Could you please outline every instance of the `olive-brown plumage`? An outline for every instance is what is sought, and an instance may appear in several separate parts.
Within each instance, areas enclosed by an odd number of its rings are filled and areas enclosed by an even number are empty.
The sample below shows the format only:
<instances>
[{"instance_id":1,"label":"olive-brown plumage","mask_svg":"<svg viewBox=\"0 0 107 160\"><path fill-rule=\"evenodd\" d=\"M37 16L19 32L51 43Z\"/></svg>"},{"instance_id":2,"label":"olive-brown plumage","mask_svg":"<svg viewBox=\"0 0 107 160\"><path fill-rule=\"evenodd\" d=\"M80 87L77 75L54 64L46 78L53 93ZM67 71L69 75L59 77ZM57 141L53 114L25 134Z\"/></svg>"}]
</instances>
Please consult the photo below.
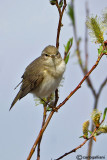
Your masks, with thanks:
<instances>
[{"instance_id":1,"label":"olive-brown plumage","mask_svg":"<svg viewBox=\"0 0 107 160\"><path fill-rule=\"evenodd\" d=\"M28 94L28 93L32 93L36 96L40 98L46 97L50 95L51 93L55 91L55 90L58 86L62 78L62 76L65 70L65 63L56 47L48 45L44 50L43 49L41 56L36 59L26 68L24 73L21 78L22 78L20 90L19 91L12 103L10 109L13 107L16 102Z\"/></svg>"}]
</instances>

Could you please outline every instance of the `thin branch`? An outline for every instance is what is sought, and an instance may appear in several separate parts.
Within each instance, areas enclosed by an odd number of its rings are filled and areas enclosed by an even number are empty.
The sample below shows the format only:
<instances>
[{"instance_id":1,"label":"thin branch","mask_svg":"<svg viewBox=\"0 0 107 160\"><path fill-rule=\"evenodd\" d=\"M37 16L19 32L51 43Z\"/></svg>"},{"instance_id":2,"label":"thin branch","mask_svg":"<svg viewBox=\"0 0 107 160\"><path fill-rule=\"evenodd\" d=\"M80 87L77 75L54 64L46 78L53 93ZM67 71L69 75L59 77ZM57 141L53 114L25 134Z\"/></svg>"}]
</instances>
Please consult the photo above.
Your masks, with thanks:
<instances>
[{"instance_id":1,"label":"thin branch","mask_svg":"<svg viewBox=\"0 0 107 160\"><path fill-rule=\"evenodd\" d=\"M56 106L59 98L58 93L58 89L56 89L55 92L55 99L54 106Z\"/></svg>"},{"instance_id":2,"label":"thin branch","mask_svg":"<svg viewBox=\"0 0 107 160\"><path fill-rule=\"evenodd\" d=\"M44 107L43 118L42 127L41 127L42 129L45 123L46 117L46 112L47 112L46 108L46 104L44 104L43 109ZM37 160L40 160L40 146L42 138L42 135L41 138L38 143L37 154Z\"/></svg>"},{"instance_id":3,"label":"thin branch","mask_svg":"<svg viewBox=\"0 0 107 160\"><path fill-rule=\"evenodd\" d=\"M94 108L92 109L97 109L98 103L99 98L104 87L107 83L107 78L106 78L101 85L98 92L96 97L95 100ZM88 149L88 153L87 156L90 157L92 151L92 147L93 143L92 138L89 143ZM92 132L94 128L93 124L92 123L91 130ZM89 158L87 159L89 160Z\"/></svg>"},{"instance_id":4,"label":"thin branch","mask_svg":"<svg viewBox=\"0 0 107 160\"><path fill-rule=\"evenodd\" d=\"M97 66L99 63L99 62L104 54L103 52L98 58L95 64L91 69L84 77L78 85L65 99L65 100L56 107L56 110L60 109L69 99L81 86L82 84L87 78L91 73ZM30 160L35 150L38 143L42 136L50 121L54 113L54 110L52 110L47 119L43 127L40 131L36 140L31 150L27 159L28 160Z\"/></svg>"},{"instance_id":5,"label":"thin branch","mask_svg":"<svg viewBox=\"0 0 107 160\"><path fill-rule=\"evenodd\" d=\"M76 88L72 91L71 92L65 99L65 100L56 107L57 110L66 103L73 94L80 88L82 84L88 77L91 73L97 66L99 63L99 62L104 54L103 52L98 58L95 64L91 69L84 77L80 82Z\"/></svg>"},{"instance_id":6,"label":"thin branch","mask_svg":"<svg viewBox=\"0 0 107 160\"><path fill-rule=\"evenodd\" d=\"M80 48L79 47L80 43L77 37L77 32L75 20L76 21L75 19L73 26L74 34L74 36L76 44L76 51L78 59L78 62L82 71L84 75L88 72L87 68L83 66L83 62L80 54ZM86 83L87 81L87 83L91 90L94 96L95 97L96 97L96 93L90 78L88 76ZM72 0L72 6L74 9L74 1ZM75 17L75 11L74 13L74 19Z\"/></svg>"},{"instance_id":7,"label":"thin branch","mask_svg":"<svg viewBox=\"0 0 107 160\"><path fill-rule=\"evenodd\" d=\"M53 110L52 110L48 117L46 121L43 125L41 129L35 142L34 143L33 147L31 149L29 154L27 158L27 160L30 160L33 154L34 153L37 146L38 144L38 148L37 155L39 160L40 154L40 144L39 143L41 142L42 136L44 132L52 117L55 111ZM56 2L56 7L58 8L59 16L59 20L57 32L56 45L57 48L59 48L59 38L62 25L62 20L63 14L67 4L66 5L66 0L64 0L64 4L62 10L62 12L58 4L58 0ZM58 91L56 88L55 95L55 101L54 106L55 104L54 108L57 104L58 100L59 97L58 96ZM47 117L43 118L45 119ZM43 121L44 123L44 119Z\"/></svg>"},{"instance_id":8,"label":"thin branch","mask_svg":"<svg viewBox=\"0 0 107 160\"><path fill-rule=\"evenodd\" d=\"M85 25L85 69L89 68L88 67L88 30L86 24ZM90 16L89 15L88 2L86 2L86 17Z\"/></svg>"},{"instance_id":9,"label":"thin branch","mask_svg":"<svg viewBox=\"0 0 107 160\"><path fill-rule=\"evenodd\" d=\"M85 143L91 139L92 141L92 138L97 130L98 130L99 127L96 127L93 132L89 138L85 139L85 141L77 147L72 150L68 152L56 159L54 160L59 160L72 153L77 151L77 150L85 145ZM102 120L99 126L103 123L104 120Z\"/></svg>"},{"instance_id":10,"label":"thin branch","mask_svg":"<svg viewBox=\"0 0 107 160\"><path fill-rule=\"evenodd\" d=\"M58 4L58 0L56 2L57 9L58 7L59 15L59 20L57 32L56 45L57 48L59 48L59 38L62 25L62 20L63 14L67 4L66 5L66 0L64 0L64 4L62 10L62 12Z\"/></svg>"},{"instance_id":11,"label":"thin branch","mask_svg":"<svg viewBox=\"0 0 107 160\"><path fill-rule=\"evenodd\" d=\"M97 94L97 97L98 99L104 87L107 83L107 78L106 78L101 85Z\"/></svg>"},{"instance_id":12,"label":"thin branch","mask_svg":"<svg viewBox=\"0 0 107 160\"><path fill-rule=\"evenodd\" d=\"M62 14L61 11L60 6L59 8L58 0L56 2L56 6L58 10L60 16Z\"/></svg>"}]
</instances>

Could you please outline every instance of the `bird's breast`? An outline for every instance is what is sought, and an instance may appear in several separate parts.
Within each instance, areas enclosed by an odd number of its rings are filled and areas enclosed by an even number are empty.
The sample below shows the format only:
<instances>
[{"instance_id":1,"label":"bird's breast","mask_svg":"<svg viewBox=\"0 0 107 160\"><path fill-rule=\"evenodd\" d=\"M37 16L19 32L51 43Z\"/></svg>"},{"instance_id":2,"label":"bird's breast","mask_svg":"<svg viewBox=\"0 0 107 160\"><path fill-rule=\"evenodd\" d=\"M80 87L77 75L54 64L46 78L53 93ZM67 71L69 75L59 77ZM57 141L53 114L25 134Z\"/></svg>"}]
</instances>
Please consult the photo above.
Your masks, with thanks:
<instances>
[{"instance_id":1,"label":"bird's breast","mask_svg":"<svg viewBox=\"0 0 107 160\"><path fill-rule=\"evenodd\" d=\"M63 59L59 64L51 66L48 66L45 71L46 72L55 78L59 78L61 75L61 78L65 70L65 63Z\"/></svg>"}]
</instances>

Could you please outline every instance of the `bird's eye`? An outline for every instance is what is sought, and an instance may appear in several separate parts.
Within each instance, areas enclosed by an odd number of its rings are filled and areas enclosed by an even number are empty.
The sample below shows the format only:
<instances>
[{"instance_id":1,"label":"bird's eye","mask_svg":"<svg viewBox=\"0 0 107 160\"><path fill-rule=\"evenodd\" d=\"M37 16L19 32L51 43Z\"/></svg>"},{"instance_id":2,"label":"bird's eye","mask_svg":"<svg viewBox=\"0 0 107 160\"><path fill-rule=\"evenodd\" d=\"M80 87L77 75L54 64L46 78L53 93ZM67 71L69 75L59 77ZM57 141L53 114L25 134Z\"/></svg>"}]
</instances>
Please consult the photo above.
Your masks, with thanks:
<instances>
[{"instance_id":1,"label":"bird's eye","mask_svg":"<svg viewBox=\"0 0 107 160\"><path fill-rule=\"evenodd\" d=\"M49 54L45 54L46 58L48 55Z\"/></svg>"}]
</instances>

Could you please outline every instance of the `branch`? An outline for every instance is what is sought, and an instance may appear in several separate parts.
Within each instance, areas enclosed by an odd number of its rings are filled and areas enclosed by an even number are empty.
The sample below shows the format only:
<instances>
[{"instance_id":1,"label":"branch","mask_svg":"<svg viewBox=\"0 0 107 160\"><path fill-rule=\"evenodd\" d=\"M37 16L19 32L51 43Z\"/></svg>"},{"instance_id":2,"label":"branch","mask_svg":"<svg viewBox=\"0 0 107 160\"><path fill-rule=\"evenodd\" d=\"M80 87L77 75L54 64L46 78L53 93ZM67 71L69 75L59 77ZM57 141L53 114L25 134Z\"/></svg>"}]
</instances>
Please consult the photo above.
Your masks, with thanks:
<instances>
[{"instance_id":1,"label":"branch","mask_svg":"<svg viewBox=\"0 0 107 160\"><path fill-rule=\"evenodd\" d=\"M76 150L77 150L85 145L85 143L91 139L92 141L92 137L93 138L95 133L98 129L100 127L96 127L89 138L85 139L85 141L77 147L72 150L68 152L56 159L54 160L59 160L70 154L74 152L76 152ZM102 120L99 126L103 123L104 120Z\"/></svg>"},{"instance_id":2,"label":"branch","mask_svg":"<svg viewBox=\"0 0 107 160\"><path fill-rule=\"evenodd\" d=\"M85 69L89 68L88 67L88 30L86 24L85 25ZM89 15L88 2L86 2L86 17L90 16Z\"/></svg>"},{"instance_id":3,"label":"branch","mask_svg":"<svg viewBox=\"0 0 107 160\"><path fill-rule=\"evenodd\" d=\"M82 84L87 78L91 73L97 66L99 63L99 62L104 54L103 52L98 58L95 64L91 69L84 77L78 85L65 99L65 100L56 107L56 110L59 110L61 107L62 106L66 103L73 94L80 88ZM30 160L35 150L38 143L42 136L50 121L54 113L54 110L52 110L47 119L43 127L40 131L36 140L31 150L27 159L28 160Z\"/></svg>"},{"instance_id":4,"label":"branch","mask_svg":"<svg viewBox=\"0 0 107 160\"><path fill-rule=\"evenodd\" d=\"M80 44L80 43L77 37L77 33L76 24L74 20L73 28L74 32L74 36L76 44L76 50L78 61L78 62L83 73L85 75L88 71L86 67L86 65L84 68L83 63L80 53L80 46L79 48ZM94 87L93 86L90 78L87 78L87 81L86 81L92 92L94 96L95 97L96 97L96 93ZM72 1L72 6L74 9L74 1ZM75 11L74 13L74 19L75 17ZM86 49L87 51L87 48ZM87 54L86 55L87 57Z\"/></svg>"},{"instance_id":5,"label":"branch","mask_svg":"<svg viewBox=\"0 0 107 160\"><path fill-rule=\"evenodd\" d=\"M37 154L38 160L39 160L40 156L40 145L42 137L43 134L53 115L55 111L54 110L52 111L51 112L48 117L46 121L45 123L45 121L46 117L44 115L42 127L35 142L34 143L33 147L31 149L29 154L27 158L27 160L30 160L33 154L34 153L37 146L38 144L38 149ZM62 20L63 14L67 4L66 5L66 0L64 0L64 4L62 10L62 12L58 4L58 0L56 0L56 7L58 8L59 16L59 20L57 32L56 45L57 48L59 48L59 40L60 32L62 24ZM55 95L55 102L54 104L56 107L58 100L59 97L58 96L58 91L56 88ZM45 108L44 111L45 113Z\"/></svg>"},{"instance_id":6,"label":"branch","mask_svg":"<svg viewBox=\"0 0 107 160\"><path fill-rule=\"evenodd\" d=\"M66 103L73 94L80 88L82 84L88 77L91 73L97 66L98 65L100 60L101 60L102 56L106 54L102 53L98 58L95 64L90 70L84 77L80 82L76 88L72 91L71 92L65 99L65 100L56 107L57 110Z\"/></svg>"},{"instance_id":7,"label":"branch","mask_svg":"<svg viewBox=\"0 0 107 160\"><path fill-rule=\"evenodd\" d=\"M44 104L43 108L44 106L43 118L42 127L41 127L42 129L45 123L46 117L46 112L47 112L46 108L46 104ZM42 135L38 143L37 154L37 160L40 160L40 146L42 138Z\"/></svg>"},{"instance_id":8,"label":"branch","mask_svg":"<svg viewBox=\"0 0 107 160\"><path fill-rule=\"evenodd\" d=\"M62 20L63 14L67 4L66 5L66 0L64 0L64 4L62 10L62 12L58 4L58 0L56 2L57 9L58 7L59 16L59 20L57 32L56 44L56 48L59 48L59 38L62 25Z\"/></svg>"},{"instance_id":9,"label":"branch","mask_svg":"<svg viewBox=\"0 0 107 160\"><path fill-rule=\"evenodd\" d=\"M95 101L94 108L92 109L97 109L97 106L99 98L104 87L107 83L107 77L101 85L97 94ZM92 138L89 143L88 149L88 153L87 156L90 157L92 150L92 145L93 143ZM92 124L91 129L92 132L94 128L94 127ZM87 159L89 160L89 158Z\"/></svg>"}]
</instances>

